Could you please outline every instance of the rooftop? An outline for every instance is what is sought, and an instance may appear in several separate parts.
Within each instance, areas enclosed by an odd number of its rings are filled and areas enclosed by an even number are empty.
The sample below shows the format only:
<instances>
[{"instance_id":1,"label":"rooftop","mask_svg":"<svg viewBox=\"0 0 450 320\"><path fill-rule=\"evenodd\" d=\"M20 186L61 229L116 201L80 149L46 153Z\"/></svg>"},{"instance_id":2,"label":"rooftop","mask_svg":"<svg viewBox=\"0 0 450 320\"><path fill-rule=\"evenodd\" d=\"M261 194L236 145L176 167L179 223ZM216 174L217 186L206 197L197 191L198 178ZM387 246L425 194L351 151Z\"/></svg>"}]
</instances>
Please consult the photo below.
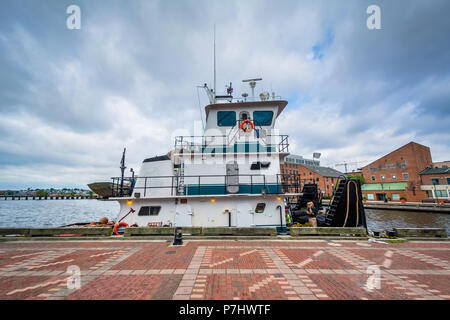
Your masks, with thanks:
<instances>
[{"instance_id":1,"label":"rooftop","mask_svg":"<svg viewBox=\"0 0 450 320\"><path fill-rule=\"evenodd\" d=\"M310 170L322 176L327 177L338 177L344 175L343 173L332 168L319 166L303 164L301 164L301 165Z\"/></svg>"},{"instance_id":2,"label":"rooftop","mask_svg":"<svg viewBox=\"0 0 450 320\"><path fill-rule=\"evenodd\" d=\"M450 167L445 167L441 168L437 167L432 167L434 168L427 168L418 174L421 174L419 175L426 174L441 174L450 173Z\"/></svg>"}]
</instances>

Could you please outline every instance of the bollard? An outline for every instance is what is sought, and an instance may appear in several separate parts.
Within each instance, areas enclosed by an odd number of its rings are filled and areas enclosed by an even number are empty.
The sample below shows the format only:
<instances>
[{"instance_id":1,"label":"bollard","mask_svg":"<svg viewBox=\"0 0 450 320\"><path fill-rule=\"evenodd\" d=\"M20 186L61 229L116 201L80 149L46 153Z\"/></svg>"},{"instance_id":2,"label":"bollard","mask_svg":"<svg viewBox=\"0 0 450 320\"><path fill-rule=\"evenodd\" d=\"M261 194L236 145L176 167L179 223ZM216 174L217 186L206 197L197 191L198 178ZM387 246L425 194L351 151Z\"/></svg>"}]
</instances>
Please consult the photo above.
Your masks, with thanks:
<instances>
[{"instance_id":1,"label":"bollard","mask_svg":"<svg viewBox=\"0 0 450 320\"><path fill-rule=\"evenodd\" d=\"M181 245L183 244L182 235L182 228L180 227L176 227L175 229L173 245Z\"/></svg>"}]
</instances>

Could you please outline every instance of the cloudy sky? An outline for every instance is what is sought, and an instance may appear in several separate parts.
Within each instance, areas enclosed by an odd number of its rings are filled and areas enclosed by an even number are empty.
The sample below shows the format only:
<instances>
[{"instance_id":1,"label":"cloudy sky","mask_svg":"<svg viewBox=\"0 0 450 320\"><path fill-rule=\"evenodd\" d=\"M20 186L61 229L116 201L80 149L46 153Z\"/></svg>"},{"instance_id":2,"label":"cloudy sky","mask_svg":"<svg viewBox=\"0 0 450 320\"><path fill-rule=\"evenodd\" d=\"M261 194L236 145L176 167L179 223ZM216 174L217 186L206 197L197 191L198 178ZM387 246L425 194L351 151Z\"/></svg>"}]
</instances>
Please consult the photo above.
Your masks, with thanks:
<instances>
[{"instance_id":1,"label":"cloudy sky","mask_svg":"<svg viewBox=\"0 0 450 320\"><path fill-rule=\"evenodd\" d=\"M255 0L220 1L202 0L126 1L100 0L90 1L70 0L0 0L0 189L48 187L85 187L88 182L106 180L118 174L122 148L128 147L127 166L138 169L143 158L169 152L174 131L191 132L196 120L201 120L199 97L202 107L208 102L202 91L198 97L196 86L213 82L213 27L215 22L217 39L217 94L225 94L225 85L231 81L238 96L248 89L240 80L261 76L260 90L273 90L290 102L276 125L281 133L289 134L292 153L310 157L313 152L322 152L322 164L333 166L344 161L357 163L361 166L411 141L430 146L434 161L450 160L450 18L450 2L446 0L421 1L405 0L390 1L372 0L345 1ZM368 30L366 7L376 3L381 9L381 30ZM73 3L81 8L81 29L68 30L66 8Z\"/></svg>"}]
</instances>

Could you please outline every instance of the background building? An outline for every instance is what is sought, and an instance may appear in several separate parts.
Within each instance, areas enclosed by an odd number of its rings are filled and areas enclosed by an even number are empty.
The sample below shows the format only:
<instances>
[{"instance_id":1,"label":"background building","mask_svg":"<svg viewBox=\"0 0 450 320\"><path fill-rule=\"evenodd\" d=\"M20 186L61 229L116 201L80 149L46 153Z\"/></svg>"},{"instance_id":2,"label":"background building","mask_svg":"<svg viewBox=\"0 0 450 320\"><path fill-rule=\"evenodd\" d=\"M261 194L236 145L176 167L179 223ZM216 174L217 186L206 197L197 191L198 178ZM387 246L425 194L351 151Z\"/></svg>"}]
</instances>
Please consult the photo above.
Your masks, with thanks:
<instances>
[{"instance_id":1,"label":"background building","mask_svg":"<svg viewBox=\"0 0 450 320\"><path fill-rule=\"evenodd\" d=\"M443 161L441 162L434 162L432 165L433 168L449 168L450 166L450 161Z\"/></svg>"},{"instance_id":2,"label":"background building","mask_svg":"<svg viewBox=\"0 0 450 320\"><path fill-rule=\"evenodd\" d=\"M289 155L287 156L286 156L284 161L290 163L290 164L313 165L320 166L320 161L316 160L312 160L301 157L303 156L293 155Z\"/></svg>"},{"instance_id":3,"label":"background building","mask_svg":"<svg viewBox=\"0 0 450 320\"><path fill-rule=\"evenodd\" d=\"M421 180L421 189L427 193L427 200L431 201L439 201L444 200L446 203L450 198L450 167L445 164L437 163L419 173ZM437 167L434 165L439 165L442 167Z\"/></svg>"},{"instance_id":4,"label":"background building","mask_svg":"<svg viewBox=\"0 0 450 320\"><path fill-rule=\"evenodd\" d=\"M414 142L410 142L362 168L362 172L366 183L362 187L362 191L368 200L383 200L386 198L396 201L403 197L408 201L422 201L428 197L427 192L421 189L421 179L419 174L432 164L430 148Z\"/></svg>"},{"instance_id":5,"label":"background building","mask_svg":"<svg viewBox=\"0 0 450 320\"><path fill-rule=\"evenodd\" d=\"M281 166L281 173L284 175L293 175L298 177L301 185L302 186L307 183L316 183L321 189L325 197L326 196L332 196L335 187L339 176L344 174L332 168L319 166L320 162L316 160L312 160L306 159L300 156L290 155L286 157L284 162Z\"/></svg>"}]
</instances>

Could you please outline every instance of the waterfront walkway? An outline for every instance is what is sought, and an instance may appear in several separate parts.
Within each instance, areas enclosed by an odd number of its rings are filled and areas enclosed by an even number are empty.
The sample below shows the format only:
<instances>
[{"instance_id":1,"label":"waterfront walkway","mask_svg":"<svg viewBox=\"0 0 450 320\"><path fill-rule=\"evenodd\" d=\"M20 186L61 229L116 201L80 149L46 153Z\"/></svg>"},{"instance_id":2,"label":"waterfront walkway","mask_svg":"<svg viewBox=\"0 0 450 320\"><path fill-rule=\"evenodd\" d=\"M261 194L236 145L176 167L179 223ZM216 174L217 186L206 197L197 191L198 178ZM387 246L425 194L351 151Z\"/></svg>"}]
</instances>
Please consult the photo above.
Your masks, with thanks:
<instances>
[{"instance_id":1,"label":"waterfront walkway","mask_svg":"<svg viewBox=\"0 0 450 320\"><path fill-rule=\"evenodd\" d=\"M323 240L281 241L185 241L183 246L175 247L164 241L90 241L0 242L0 299L230 299L280 299L284 300L375 299L450 299L450 242L417 242L380 244L368 241L327 241ZM78 267L81 272L81 282L77 282L76 271ZM67 273L68 268L74 273ZM378 269L381 277L377 278Z\"/></svg>"}]
</instances>

